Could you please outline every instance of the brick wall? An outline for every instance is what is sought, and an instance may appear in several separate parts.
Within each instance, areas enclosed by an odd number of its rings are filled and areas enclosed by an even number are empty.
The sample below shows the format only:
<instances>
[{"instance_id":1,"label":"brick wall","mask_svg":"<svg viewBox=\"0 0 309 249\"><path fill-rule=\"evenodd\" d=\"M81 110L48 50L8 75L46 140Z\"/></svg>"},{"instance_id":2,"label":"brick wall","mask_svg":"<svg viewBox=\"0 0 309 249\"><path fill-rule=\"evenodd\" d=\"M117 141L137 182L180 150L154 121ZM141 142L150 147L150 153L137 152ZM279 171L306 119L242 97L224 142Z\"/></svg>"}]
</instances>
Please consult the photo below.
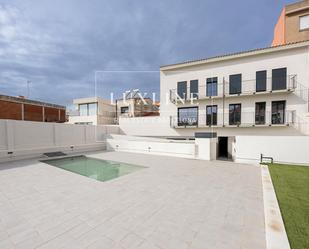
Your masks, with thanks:
<instances>
[{"instance_id":1,"label":"brick wall","mask_svg":"<svg viewBox=\"0 0 309 249\"><path fill-rule=\"evenodd\" d=\"M59 109L55 108L45 107L45 122L59 122Z\"/></svg>"},{"instance_id":2,"label":"brick wall","mask_svg":"<svg viewBox=\"0 0 309 249\"><path fill-rule=\"evenodd\" d=\"M66 111L64 110L60 110L60 122L65 122L66 120Z\"/></svg>"},{"instance_id":3,"label":"brick wall","mask_svg":"<svg viewBox=\"0 0 309 249\"><path fill-rule=\"evenodd\" d=\"M29 121L38 121L42 122L43 120L43 110L42 106L38 106L34 105L24 104L24 120Z\"/></svg>"},{"instance_id":4,"label":"brick wall","mask_svg":"<svg viewBox=\"0 0 309 249\"><path fill-rule=\"evenodd\" d=\"M22 120L22 105L24 105L24 120L27 121L35 121L42 122L43 120L43 106L28 104L24 103L24 104L4 100L0 100L0 119ZM49 107L45 107L44 114L44 121L47 122L65 122L66 120L66 114L65 110ZM60 111L60 120L59 117L59 109Z\"/></svg>"},{"instance_id":5,"label":"brick wall","mask_svg":"<svg viewBox=\"0 0 309 249\"><path fill-rule=\"evenodd\" d=\"M0 119L9 119L18 120L22 120L22 105L19 103L11 102L0 100Z\"/></svg>"}]
</instances>

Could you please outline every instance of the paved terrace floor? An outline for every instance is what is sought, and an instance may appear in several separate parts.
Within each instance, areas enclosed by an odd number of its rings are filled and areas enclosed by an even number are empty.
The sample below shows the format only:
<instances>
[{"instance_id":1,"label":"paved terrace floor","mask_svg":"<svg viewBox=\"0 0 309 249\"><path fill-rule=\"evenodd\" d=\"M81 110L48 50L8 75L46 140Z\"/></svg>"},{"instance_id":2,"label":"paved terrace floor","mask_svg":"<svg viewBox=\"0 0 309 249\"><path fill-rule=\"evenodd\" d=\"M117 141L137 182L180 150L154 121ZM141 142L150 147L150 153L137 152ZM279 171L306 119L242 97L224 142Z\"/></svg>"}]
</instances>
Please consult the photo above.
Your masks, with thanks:
<instances>
[{"instance_id":1,"label":"paved terrace floor","mask_svg":"<svg viewBox=\"0 0 309 249\"><path fill-rule=\"evenodd\" d=\"M147 166L147 168L107 182L101 182L32 160L26 160L0 164L0 248L58 248L143 249L253 249L265 248L264 218L260 169L255 166L216 161L212 162L159 156L114 152L89 154L94 157L126 162Z\"/></svg>"}]
</instances>

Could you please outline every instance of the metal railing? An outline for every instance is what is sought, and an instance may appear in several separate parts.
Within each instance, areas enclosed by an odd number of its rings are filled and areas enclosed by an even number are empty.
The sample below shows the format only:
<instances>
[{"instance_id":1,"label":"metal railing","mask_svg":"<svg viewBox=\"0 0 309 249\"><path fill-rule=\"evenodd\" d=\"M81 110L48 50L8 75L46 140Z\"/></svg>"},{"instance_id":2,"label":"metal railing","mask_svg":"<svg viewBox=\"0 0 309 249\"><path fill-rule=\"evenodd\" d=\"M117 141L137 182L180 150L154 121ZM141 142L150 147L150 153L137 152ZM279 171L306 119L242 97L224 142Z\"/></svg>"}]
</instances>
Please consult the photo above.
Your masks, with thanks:
<instances>
[{"instance_id":1,"label":"metal railing","mask_svg":"<svg viewBox=\"0 0 309 249\"><path fill-rule=\"evenodd\" d=\"M224 127L252 127L275 126L287 126L294 125L296 120L296 111L288 111L280 112L276 113L266 112L262 114L256 114L253 112L229 113L217 113L217 115L211 115L201 114L197 116L193 115L187 115L182 117L174 116L170 116L170 126L173 128L191 128Z\"/></svg>"},{"instance_id":2,"label":"metal railing","mask_svg":"<svg viewBox=\"0 0 309 249\"><path fill-rule=\"evenodd\" d=\"M271 162L269 163L273 164L274 160L273 157L265 156L262 154L260 154L260 164L267 163ZM266 163L265 161L266 158Z\"/></svg>"},{"instance_id":3,"label":"metal railing","mask_svg":"<svg viewBox=\"0 0 309 249\"><path fill-rule=\"evenodd\" d=\"M276 85L276 80L280 80L282 83L282 79L267 78L264 86L259 85L257 89L256 79L250 80L241 80L241 87L238 89L232 87L229 82L225 82L217 83L215 87L207 87L207 84L203 84L198 86L198 92L190 92L190 86L187 87L183 94L178 94L177 89L170 89L170 101L174 103L178 103L192 101L199 99L206 99L227 97L260 94L279 92L285 91L289 92L295 90L297 87L297 75L288 75L285 79L286 83L281 85Z\"/></svg>"},{"instance_id":4,"label":"metal railing","mask_svg":"<svg viewBox=\"0 0 309 249\"><path fill-rule=\"evenodd\" d=\"M115 115L115 110L114 112L112 111L102 111L91 114L85 113L83 113L78 110L73 110L75 111L70 111L68 114L69 116L74 117L78 116L82 117L93 116L99 116L110 117L114 117Z\"/></svg>"}]
</instances>

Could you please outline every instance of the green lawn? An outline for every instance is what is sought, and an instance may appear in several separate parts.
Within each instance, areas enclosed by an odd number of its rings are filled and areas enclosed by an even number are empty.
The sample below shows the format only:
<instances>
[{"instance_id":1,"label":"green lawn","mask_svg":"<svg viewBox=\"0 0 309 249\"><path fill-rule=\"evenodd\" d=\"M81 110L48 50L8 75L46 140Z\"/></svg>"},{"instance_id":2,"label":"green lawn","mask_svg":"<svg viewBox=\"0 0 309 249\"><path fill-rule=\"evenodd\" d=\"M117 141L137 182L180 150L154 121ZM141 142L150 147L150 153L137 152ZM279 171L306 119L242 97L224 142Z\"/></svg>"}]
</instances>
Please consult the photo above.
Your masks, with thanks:
<instances>
[{"instance_id":1,"label":"green lawn","mask_svg":"<svg viewBox=\"0 0 309 249\"><path fill-rule=\"evenodd\" d=\"M270 164L269 169L283 218L290 244L292 249L309 249L309 166L299 166L276 164Z\"/></svg>"}]
</instances>

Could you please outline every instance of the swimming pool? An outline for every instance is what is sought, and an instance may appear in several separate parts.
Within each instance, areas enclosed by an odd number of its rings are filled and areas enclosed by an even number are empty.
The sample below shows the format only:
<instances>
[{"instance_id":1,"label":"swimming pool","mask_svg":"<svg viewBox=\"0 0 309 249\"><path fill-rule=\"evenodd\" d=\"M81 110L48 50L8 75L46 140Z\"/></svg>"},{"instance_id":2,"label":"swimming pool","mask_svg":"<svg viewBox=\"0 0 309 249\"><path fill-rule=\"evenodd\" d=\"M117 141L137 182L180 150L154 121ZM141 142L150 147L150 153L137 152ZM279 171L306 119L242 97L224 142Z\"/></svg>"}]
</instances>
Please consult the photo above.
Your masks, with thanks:
<instances>
[{"instance_id":1,"label":"swimming pool","mask_svg":"<svg viewBox=\"0 0 309 249\"><path fill-rule=\"evenodd\" d=\"M73 157L69 157L57 159L44 160L43 162L56 167L75 173L94 179L104 182L121 176L126 175L139 170L145 168L145 167L123 163L92 158L84 156L75 156Z\"/></svg>"}]
</instances>

